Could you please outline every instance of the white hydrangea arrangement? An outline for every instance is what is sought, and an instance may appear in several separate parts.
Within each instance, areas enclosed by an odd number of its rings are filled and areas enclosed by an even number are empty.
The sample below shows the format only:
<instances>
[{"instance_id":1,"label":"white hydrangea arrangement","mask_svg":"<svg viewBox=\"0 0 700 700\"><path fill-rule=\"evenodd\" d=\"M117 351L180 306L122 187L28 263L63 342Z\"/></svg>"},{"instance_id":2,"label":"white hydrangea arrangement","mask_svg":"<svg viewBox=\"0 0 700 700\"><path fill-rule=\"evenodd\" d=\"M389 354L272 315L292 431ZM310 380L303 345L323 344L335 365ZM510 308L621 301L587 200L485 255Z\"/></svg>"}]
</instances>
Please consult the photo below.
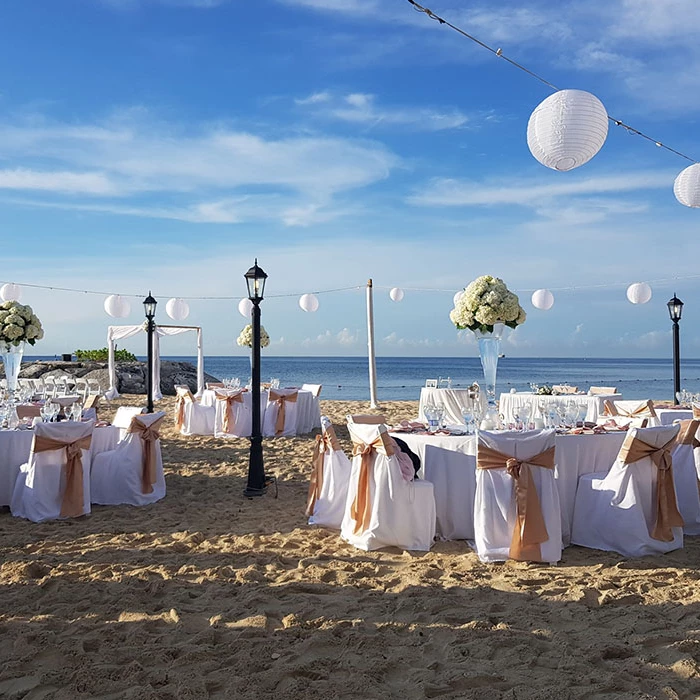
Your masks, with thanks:
<instances>
[{"instance_id":1,"label":"white hydrangea arrangement","mask_svg":"<svg viewBox=\"0 0 700 700\"><path fill-rule=\"evenodd\" d=\"M526 321L526 313L520 305L517 295L509 291L503 280L488 275L484 275L471 282L465 289L463 295L455 302L455 307L450 313L450 318L458 329L469 329L475 331L492 332L496 323L503 323L513 329Z\"/></svg>"},{"instance_id":2,"label":"white hydrangea arrangement","mask_svg":"<svg viewBox=\"0 0 700 700\"><path fill-rule=\"evenodd\" d=\"M242 330L237 340L238 346L253 347L253 335L252 324L247 324ZM269 335L261 324L260 331L260 347L264 348L270 345L270 341Z\"/></svg>"},{"instance_id":3,"label":"white hydrangea arrangement","mask_svg":"<svg viewBox=\"0 0 700 700\"><path fill-rule=\"evenodd\" d=\"M44 332L40 321L29 305L23 305L15 301L8 301L0 304L0 343L9 344L16 346L25 341L31 345L33 345L44 337Z\"/></svg>"}]
</instances>

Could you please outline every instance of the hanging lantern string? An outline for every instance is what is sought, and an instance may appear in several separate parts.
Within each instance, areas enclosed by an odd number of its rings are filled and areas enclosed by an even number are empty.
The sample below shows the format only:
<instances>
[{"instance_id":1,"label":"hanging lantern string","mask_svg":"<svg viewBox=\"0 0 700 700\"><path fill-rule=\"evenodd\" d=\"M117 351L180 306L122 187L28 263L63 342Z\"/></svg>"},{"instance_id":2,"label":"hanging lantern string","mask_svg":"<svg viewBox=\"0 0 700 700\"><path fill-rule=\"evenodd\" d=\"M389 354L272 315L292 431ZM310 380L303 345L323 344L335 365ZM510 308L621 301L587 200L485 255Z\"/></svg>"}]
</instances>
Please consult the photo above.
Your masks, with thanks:
<instances>
[{"instance_id":1,"label":"hanging lantern string","mask_svg":"<svg viewBox=\"0 0 700 700\"><path fill-rule=\"evenodd\" d=\"M44 285L20 282L13 282L20 286L29 288L78 293L105 296L116 295L127 298L142 298L144 294L119 294L115 292L110 292ZM231 301L240 300L240 296L185 296L174 294L159 294L160 297L171 297L192 300L218 300ZM312 292L315 294L323 294L364 289L364 285L356 286L323 290ZM305 292L295 292L297 293L273 294L267 295L267 298L297 297ZM10 282L0 280L0 285Z\"/></svg>"},{"instance_id":2,"label":"hanging lantern string","mask_svg":"<svg viewBox=\"0 0 700 700\"><path fill-rule=\"evenodd\" d=\"M631 282L613 282L585 285L578 285L563 287L546 287L551 291L574 291L599 289L630 286ZM645 279L645 283L660 285L673 283L688 280L700 279L700 274L694 275L676 276L669 278ZM430 292L454 294L456 290L454 288L450 289L440 288L421 288L405 287L401 286L402 291L419 292ZM513 291L519 293L531 293L540 288L532 288L530 289L514 289ZM374 289L390 290L394 287L374 285Z\"/></svg>"},{"instance_id":3,"label":"hanging lantern string","mask_svg":"<svg viewBox=\"0 0 700 700\"><path fill-rule=\"evenodd\" d=\"M501 48L493 48L482 41L424 7L413 0L407 0L417 12L423 13L431 19L449 27L461 35L465 37L539 81L555 91L560 90L555 85L523 65L504 55ZM649 136L620 120L608 115L608 119L615 125L624 129L630 134L638 136L652 143L658 147L664 149L693 163L697 163L697 160Z\"/></svg>"}]
</instances>

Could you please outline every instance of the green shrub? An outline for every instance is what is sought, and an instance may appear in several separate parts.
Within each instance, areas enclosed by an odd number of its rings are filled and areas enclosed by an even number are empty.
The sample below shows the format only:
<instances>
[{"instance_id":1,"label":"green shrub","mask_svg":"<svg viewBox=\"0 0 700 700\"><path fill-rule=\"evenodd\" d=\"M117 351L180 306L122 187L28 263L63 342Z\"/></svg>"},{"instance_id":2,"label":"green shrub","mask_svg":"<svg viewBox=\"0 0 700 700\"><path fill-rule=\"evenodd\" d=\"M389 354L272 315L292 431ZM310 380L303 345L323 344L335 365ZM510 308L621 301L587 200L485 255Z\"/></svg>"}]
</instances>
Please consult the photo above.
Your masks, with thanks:
<instances>
[{"instance_id":1,"label":"green shrub","mask_svg":"<svg viewBox=\"0 0 700 700\"><path fill-rule=\"evenodd\" d=\"M106 362L108 359L108 349L106 346L105 348L93 350L77 350L73 352L78 361L91 361ZM127 350L121 349L115 349L115 361L136 361L137 357Z\"/></svg>"}]
</instances>

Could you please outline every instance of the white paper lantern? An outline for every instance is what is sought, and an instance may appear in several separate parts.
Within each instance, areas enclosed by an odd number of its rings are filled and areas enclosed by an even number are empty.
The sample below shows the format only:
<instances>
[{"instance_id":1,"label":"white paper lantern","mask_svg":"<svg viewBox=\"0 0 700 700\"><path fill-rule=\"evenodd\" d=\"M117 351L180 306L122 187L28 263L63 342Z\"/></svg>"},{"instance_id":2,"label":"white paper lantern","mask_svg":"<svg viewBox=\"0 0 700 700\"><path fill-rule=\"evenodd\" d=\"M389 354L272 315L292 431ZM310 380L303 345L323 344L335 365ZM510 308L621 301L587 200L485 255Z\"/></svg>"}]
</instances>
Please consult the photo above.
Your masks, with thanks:
<instances>
[{"instance_id":1,"label":"white paper lantern","mask_svg":"<svg viewBox=\"0 0 700 700\"><path fill-rule=\"evenodd\" d=\"M404 291L400 288L397 287L390 290L389 295L392 301L397 302L401 302L404 297Z\"/></svg>"},{"instance_id":2,"label":"white paper lantern","mask_svg":"<svg viewBox=\"0 0 700 700\"><path fill-rule=\"evenodd\" d=\"M548 289L538 289L532 294L531 301L534 307L541 310L547 310L551 309L554 303L554 295Z\"/></svg>"},{"instance_id":3,"label":"white paper lantern","mask_svg":"<svg viewBox=\"0 0 700 700\"><path fill-rule=\"evenodd\" d=\"M177 321L182 321L188 317L190 311L189 306L185 300L181 298L171 298L166 304L166 312L169 317Z\"/></svg>"},{"instance_id":4,"label":"white paper lantern","mask_svg":"<svg viewBox=\"0 0 700 700\"><path fill-rule=\"evenodd\" d=\"M0 287L0 296L3 301L18 301L21 299L22 291L21 287L19 285L12 283L7 283Z\"/></svg>"},{"instance_id":5,"label":"white paper lantern","mask_svg":"<svg viewBox=\"0 0 700 700\"><path fill-rule=\"evenodd\" d=\"M244 298L240 300L238 306L238 310L241 315L246 318L251 318L252 314L253 303L251 302L249 298Z\"/></svg>"},{"instance_id":6,"label":"white paper lantern","mask_svg":"<svg viewBox=\"0 0 700 700\"><path fill-rule=\"evenodd\" d=\"M465 292L464 290L459 290L461 291L456 292L454 296L453 297L453 302L455 306L456 306L459 300L461 299Z\"/></svg>"},{"instance_id":7,"label":"white paper lantern","mask_svg":"<svg viewBox=\"0 0 700 700\"><path fill-rule=\"evenodd\" d=\"M700 207L700 164L696 163L683 170L676 178L674 184L674 193L678 201L682 204L688 207L696 208Z\"/></svg>"},{"instance_id":8,"label":"white paper lantern","mask_svg":"<svg viewBox=\"0 0 700 700\"><path fill-rule=\"evenodd\" d=\"M319 302L317 297L313 294L303 294L299 299L299 307L306 312L315 312L319 307Z\"/></svg>"},{"instance_id":9,"label":"white paper lantern","mask_svg":"<svg viewBox=\"0 0 700 700\"><path fill-rule=\"evenodd\" d=\"M131 306L129 301L120 295L109 295L104 302L104 308L107 314L116 318L123 318L128 316L131 311Z\"/></svg>"},{"instance_id":10,"label":"white paper lantern","mask_svg":"<svg viewBox=\"0 0 700 700\"><path fill-rule=\"evenodd\" d=\"M605 142L608 131L608 116L604 107L598 98L588 92L577 90L562 90L551 95L538 105L531 115L527 126L527 142L531 152L538 161L547 167L560 171L568 171L584 164L596 155Z\"/></svg>"},{"instance_id":11,"label":"white paper lantern","mask_svg":"<svg viewBox=\"0 0 700 700\"><path fill-rule=\"evenodd\" d=\"M651 300L652 295L652 291L650 287L647 283L642 282L640 283L634 283L629 286L626 293L628 300L633 304L644 304Z\"/></svg>"}]
</instances>

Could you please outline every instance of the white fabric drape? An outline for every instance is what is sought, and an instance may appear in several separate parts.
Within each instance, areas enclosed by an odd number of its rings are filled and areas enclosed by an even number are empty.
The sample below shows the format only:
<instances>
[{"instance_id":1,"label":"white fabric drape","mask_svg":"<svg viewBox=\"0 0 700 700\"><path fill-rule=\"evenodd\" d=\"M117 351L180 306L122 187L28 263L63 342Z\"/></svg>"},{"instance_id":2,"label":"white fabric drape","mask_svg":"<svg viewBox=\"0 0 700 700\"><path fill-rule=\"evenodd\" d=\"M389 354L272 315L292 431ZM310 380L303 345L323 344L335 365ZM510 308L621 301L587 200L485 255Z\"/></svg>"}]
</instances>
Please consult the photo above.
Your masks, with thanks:
<instances>
[{"instance_id":1,"label":"white fabric drape","mask_svg":"<svg viewBox=\"0 0 700 700\"><path fill-rule=\"evenodd\" d=\"M160 326L156 325L153 340L153 370L152 377L154 393L154 399L162 399L162 394L160 390L160 336L170 336L192 331L197 331L197 391L196 396L200 397L204 389L203 347L202 338L202 331L200 327L194 327ZM140 332L145 332L145 323L137 326L108 326L108 367L110 386L105 395L109 400L115 398L119 395L116 385L115 341L131 337Z\"/></svg>"}]
</instances>

